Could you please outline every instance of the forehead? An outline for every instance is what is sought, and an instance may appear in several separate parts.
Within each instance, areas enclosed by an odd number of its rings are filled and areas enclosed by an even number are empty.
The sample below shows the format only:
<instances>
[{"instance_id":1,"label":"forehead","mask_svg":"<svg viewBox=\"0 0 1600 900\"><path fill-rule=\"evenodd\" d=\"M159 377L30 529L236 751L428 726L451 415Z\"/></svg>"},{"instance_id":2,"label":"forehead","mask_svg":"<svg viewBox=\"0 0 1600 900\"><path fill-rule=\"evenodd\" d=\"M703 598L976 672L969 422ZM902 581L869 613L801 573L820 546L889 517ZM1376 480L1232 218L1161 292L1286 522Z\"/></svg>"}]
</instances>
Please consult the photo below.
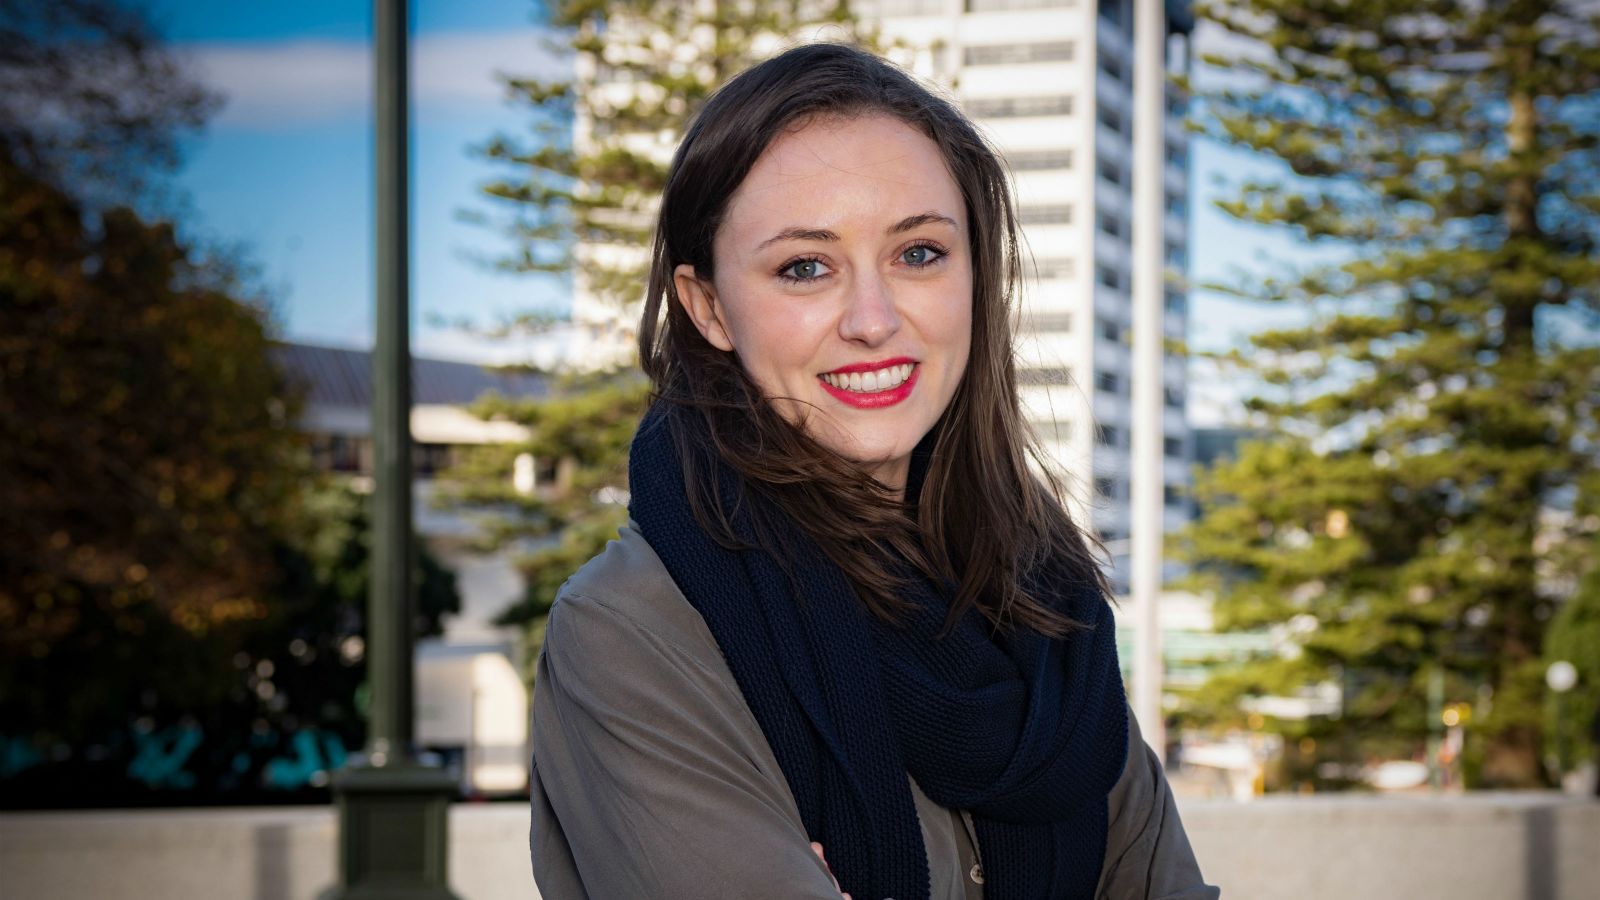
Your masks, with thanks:
<instances>
[{"instance_id":1,"label":"forehead","mask_svg":"<svg viewBox=\"0 0 1600 900\"><path fill-rule=\"evenodd\" d=\"M749 253L779 229L796 226L831 230L842 234L855 229L876 232L911 215L935 211L954 218L965 232L965 210L960 191L936 144L925 135L897 119L879 114L861 117L820 119L780 134L760 156L731 199L716 241L737 253Z\"/></svg>"}]
</instances>

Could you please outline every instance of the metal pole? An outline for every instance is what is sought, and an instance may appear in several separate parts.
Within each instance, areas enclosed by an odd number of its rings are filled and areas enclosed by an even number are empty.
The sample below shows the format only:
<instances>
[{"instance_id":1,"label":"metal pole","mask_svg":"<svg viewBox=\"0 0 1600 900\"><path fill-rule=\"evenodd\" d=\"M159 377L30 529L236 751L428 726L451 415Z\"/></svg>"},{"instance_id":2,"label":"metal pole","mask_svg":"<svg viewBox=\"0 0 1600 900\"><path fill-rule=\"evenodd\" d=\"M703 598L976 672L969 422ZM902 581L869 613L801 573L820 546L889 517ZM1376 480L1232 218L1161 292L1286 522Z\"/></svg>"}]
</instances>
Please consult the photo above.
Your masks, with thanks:
<instances>
[{"instance_id":1,"label":"metal pole","mask_svg":"<svg viewBox=\"0 0 1600 900\"><path fill-rule=\"evenodd\" d=\"M408 0L374 0L376 340L372 357L372 436L375 486L372 501L372 549L367 621L366 661L370 698L366 753L333 778L340 825L339 884L323 896L337 900L361 900L404 897L410 900L456 900L447 888L448 806L457 784L443 770L419 763L413 745L413 687L412 480L410 445L411 367L409 350L408 245Z\"/></svg>"},{"instance_id":2,"label":"metal pole","mask_svg":"<svg viewBox=\"0 0 1600 900\"><path fill-rule=\"evenodd\" d=\"M411 400L409 341L408 207L407 0L376 0L375 5L375 255L376 331L372 367L373 394L372 427L375 484L372 499L373 544L369 602L367 664L373 690L369 716L368 757L373 766L411 755L413 681L410 636L414 590L411 581L412 474L409 423Z\"/></svg>"},{"instance_id":3,"label":"metal pole","mask_svg":"<svg viewBox=\"0 0 1600 900\"><path fill-rule=\"evenodd\" d=\"M1134 35L1132 302L1133 311L1130 536L1130 579L1135 615L1132 706L1147 742L1164 759L1165 739L1162 703L1163 666L1158 608L1161 586L1164 520L1164 268L1165 83L1165 43L1167 27L1164 0L1135 0Z\"/></svg>"}]
</instances>

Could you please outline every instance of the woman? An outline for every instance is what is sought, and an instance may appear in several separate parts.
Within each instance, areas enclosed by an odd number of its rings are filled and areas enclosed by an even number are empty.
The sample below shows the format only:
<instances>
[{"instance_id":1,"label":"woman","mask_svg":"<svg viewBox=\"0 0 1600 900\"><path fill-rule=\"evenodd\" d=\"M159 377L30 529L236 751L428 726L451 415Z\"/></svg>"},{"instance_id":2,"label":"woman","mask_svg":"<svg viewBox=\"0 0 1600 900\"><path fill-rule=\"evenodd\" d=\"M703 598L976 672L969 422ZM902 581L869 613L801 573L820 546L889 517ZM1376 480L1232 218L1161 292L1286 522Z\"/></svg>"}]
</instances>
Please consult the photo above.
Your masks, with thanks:
<instances>
[{"instance_id":1,"label":"woman","mask_svg":"<svg viewBox=\"0 0 1600 900\"><path fill-rule=\"evenodd\" d=\"M802 46L742 73L713 96L692 123L671 165L656 228L640 351L657 395L630 452L631 525L561 589L535 681L533 870L545 898L911 898L1215 897L1201 880L1163 779L1125 706L1104 582L1083 535L1029 467L1012 361L1009 301L1018 276L1016 228L1003 166L966 119L896 68L861 50L825 44Z\"/></svg>"}]
</instances>

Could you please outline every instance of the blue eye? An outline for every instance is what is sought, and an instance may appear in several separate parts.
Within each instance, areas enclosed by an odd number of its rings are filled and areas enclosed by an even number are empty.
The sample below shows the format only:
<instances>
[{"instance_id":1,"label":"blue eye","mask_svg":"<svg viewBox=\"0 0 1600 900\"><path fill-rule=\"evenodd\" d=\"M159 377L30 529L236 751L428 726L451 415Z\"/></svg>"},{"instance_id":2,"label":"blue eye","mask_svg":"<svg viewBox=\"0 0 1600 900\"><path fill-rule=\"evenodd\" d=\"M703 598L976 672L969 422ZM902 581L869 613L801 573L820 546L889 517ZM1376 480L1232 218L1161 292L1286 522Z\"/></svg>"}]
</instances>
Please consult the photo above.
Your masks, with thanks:
<instances>
[{"instance_id":1,"label":"blue eye","mask_svg":"<svg viewBox=\"0 0 1600 900\"><path fill-rule=\"evenodd\" d=\"M943 251L931 245L919 244L908 248L902 252L901 259L909 265L915 268L921 268L936 262L945 255Z\"/></svg>"},{"instance_id":2,"label":"blue eye","mask_svg":"<svg viewBox=\"0 0 1600 900\"><path fill-rule=\"evenodd\" d=\"M797 260L786 264L778 270L778 276L785 281L794 282L807 282L819 279L828 272L824 263L819 259L810 258Z\"/></svg>"}]
</instances>

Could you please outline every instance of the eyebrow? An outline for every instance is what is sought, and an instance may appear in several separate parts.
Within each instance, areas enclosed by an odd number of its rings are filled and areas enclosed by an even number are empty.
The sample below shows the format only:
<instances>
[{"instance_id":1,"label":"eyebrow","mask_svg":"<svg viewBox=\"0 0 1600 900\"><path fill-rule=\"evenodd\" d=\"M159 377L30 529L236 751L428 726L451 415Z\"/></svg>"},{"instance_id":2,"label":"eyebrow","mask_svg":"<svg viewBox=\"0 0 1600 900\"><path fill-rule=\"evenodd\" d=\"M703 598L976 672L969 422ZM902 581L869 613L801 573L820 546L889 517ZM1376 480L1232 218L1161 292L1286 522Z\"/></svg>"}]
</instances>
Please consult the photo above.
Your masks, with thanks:
<instances>
[{"instance_id":1,"label":"eyebrow","mask_svg":"<svg viewBox=\"0 0 1600 900\"><path fill-rule=\"evenodd\" d=\"M833 242L840 240L837 234L829 230L798 227L791 227L782 230L756 247L758 251L772 244L788 240L807 240ZM951 217L935 212L926 212L907 217L886 229L886 234L892 235L903 233L927 224L945 224L955 229L958 225Z\"/></svg>"}]
</instances>

